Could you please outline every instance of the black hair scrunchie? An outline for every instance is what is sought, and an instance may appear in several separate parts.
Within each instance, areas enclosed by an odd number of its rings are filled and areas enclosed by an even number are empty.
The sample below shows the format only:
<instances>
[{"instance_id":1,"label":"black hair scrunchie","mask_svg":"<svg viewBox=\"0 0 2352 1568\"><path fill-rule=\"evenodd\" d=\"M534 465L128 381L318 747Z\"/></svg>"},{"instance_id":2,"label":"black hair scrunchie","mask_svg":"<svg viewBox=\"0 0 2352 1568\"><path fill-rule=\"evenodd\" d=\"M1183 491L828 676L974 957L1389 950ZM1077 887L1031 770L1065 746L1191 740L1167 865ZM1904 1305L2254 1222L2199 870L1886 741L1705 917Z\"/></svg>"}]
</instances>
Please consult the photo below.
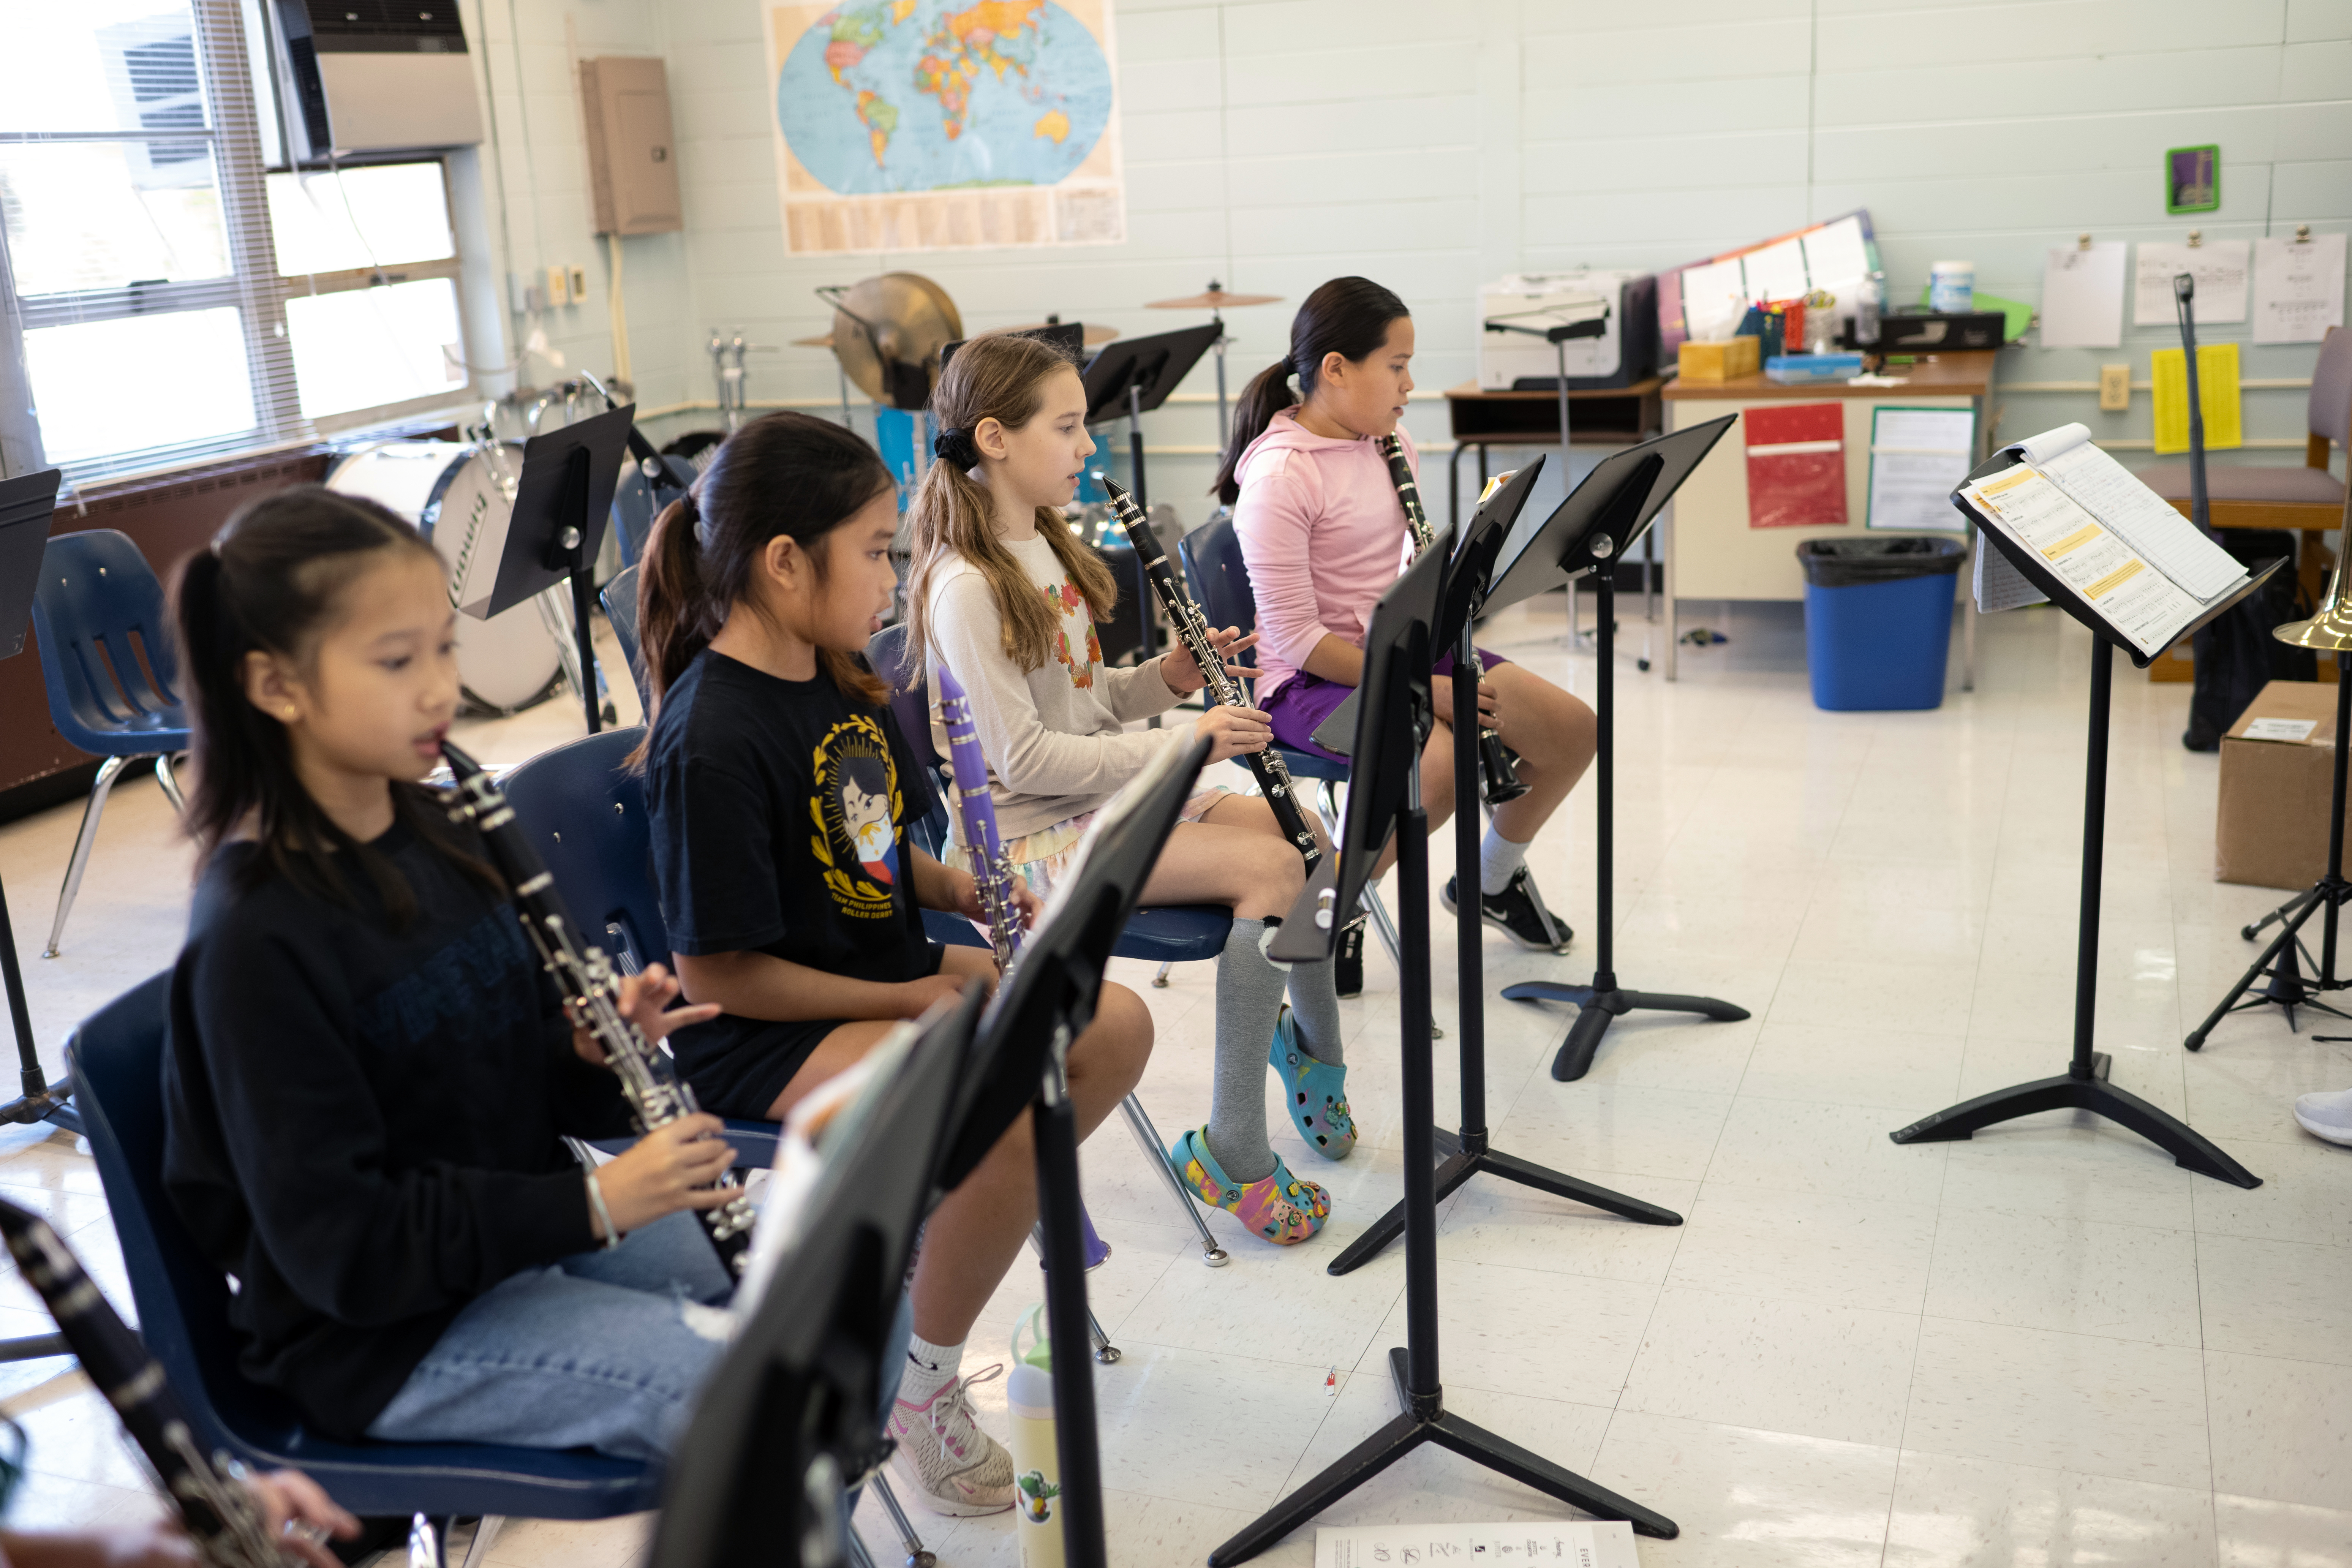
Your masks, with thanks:
<instances>
[{"instance_id":1,"label":"black hair scrunchie","mask_svg":"<svg viewBox=\"0 0 2352 1568\"><path fill-rule=\"evenodd\" d=\"M1286 353L1277 363L1277 367L1286 378L1295 375L1297 368L1295 359L1291 354Z\"/></svg>"},{"instance_id":2,"label":"black hair scrunchie","mask_svg":"<svg viewBox=\"0 0 2352 1568\"><path fill-rule=\"evenodd\" d=\"M949 463L960 470L968 470L980 465L981 457L971 431L950 426L942 429L935 436L932 447L933 455L937 459Z\"/></svg>"}]
</instances>

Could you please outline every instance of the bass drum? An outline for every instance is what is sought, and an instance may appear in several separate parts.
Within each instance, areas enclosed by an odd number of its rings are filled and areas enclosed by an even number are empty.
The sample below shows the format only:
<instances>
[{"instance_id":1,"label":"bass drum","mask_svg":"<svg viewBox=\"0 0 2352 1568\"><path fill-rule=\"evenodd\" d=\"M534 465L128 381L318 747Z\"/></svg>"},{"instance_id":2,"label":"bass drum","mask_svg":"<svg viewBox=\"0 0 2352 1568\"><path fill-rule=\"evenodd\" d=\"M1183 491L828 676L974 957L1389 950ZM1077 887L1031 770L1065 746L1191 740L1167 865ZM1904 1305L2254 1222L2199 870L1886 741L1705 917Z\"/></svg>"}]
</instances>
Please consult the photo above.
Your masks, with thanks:
<instances>
[{"instance_id":1,"label":"bass drum","mask_svg":"<svg viewBox=\"0 0 2352 1568\"><path fill-rule=\"evenodd\" d=\"M510 509L511 502L479 453L470 446L445 441L386 441L362 447L342 458L325 480L329 489L377 501L416 526L435 544L453 585L457 557L468 521L480 510ZM536 604L528 601L485 621L461 613L457 618L457 657L463 695L476 708L506 716L548 698L561 679L560 653Z\"/></svg>"}]
</instances>

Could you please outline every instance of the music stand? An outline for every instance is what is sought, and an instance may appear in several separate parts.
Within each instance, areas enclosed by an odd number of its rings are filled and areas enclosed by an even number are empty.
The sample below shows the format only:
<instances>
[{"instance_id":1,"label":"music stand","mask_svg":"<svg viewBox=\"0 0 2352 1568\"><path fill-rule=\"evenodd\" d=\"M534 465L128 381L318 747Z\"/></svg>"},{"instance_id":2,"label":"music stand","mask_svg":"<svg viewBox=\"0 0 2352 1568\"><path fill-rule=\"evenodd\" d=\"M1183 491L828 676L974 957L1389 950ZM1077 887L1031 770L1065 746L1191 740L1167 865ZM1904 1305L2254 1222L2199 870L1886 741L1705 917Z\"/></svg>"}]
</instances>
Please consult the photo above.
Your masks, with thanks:
<instances>
[{"instance_id":1,"label":"music stand","mask_svg":"<svg viewBox=\"0 0 2352 1568\"><path fill-rule=\"evenodd\" d=\"M1458 1131L1433 1130L1433 1147L1445 1157L1433 1176L1433 1201L1441 1202L1480 1171L1645 1224L1680 1225L1683 1217L1675 1212L1538 1165L1491 1147L1486 1125L1483 1043L1483 942L1478 902L1465 895L1456 900L1459 1076L1462 1110ZM1453 697L1455 715L1475 714L1479 668L1471 632L1496 562L1545 461L1540 453L1480 506L1453 556L1441 593L1432 646L1454 645ZM1403 1227L1405 1206L1401 1201L1355 1239L1328 1267L1328 1274L1344 1275L1378 1254ZM1479 798L1476 725L1454 726L1454 796L1458 806ZM1456 866L1474 868L1478 862L1478 813L1474 809L1457 809L1455 818Z\"/></svg>"},{"instance_id":2,"label":"music stand","mask_svg":"<svg viewBox=\"0 0 2352 1568\"><path fill-rule=\"evenodd\" d=\"M1084 324L1076 322L1063 323L1056 321L1034 327L1007 330L1000 335L1034 339L1047 343L1063 353L1075 367L1084 362ZM959 339L943 345L940 353L940 370L942 374L955 353L971 340Z\"/></svg>"},{"instance_id":3,"label":"music stand","mask_svg":"<svg viewBox=\"0 0 2352 1568\"><path fill-rule=\"evenodd\" d=\"M0 660L23 652L62 470L54 468L0 480ZM7 1006L19 1056L21 1097L0 1107L0 1123L26 1124L46 1121L77 1133L82 1130L69 1101L71 1084L48 1085L39 1062L5 894L0 889L0 980L5 980Z\"/></svg>"},{"instance_id":4,"label":"music stand","mask_svg":"<svg viewBox=\"0 0 2352 1568\"><path fill-rule=\"evenodd\" d=\"M981 1009L983 990L975 980L959 1003L940 1003L919 1023L919 1034L859 1125L846 1130L806 1202L804 1229L778 1264L752 1314L703 1386L691 1423L671 1458L649 1559L655 1568L763 1568L780 1560L827 1568L847 1562L845 1495L879 1466L887 1450L878 1427L885 1348L919 1228L936 1194L934 1163L916 1155L941 1147Z\"/></svg>"},{"instance_id":5,"label":"music stand","mask_svg":"<svg viewBox=\"0 0 2352 1568\"><path fill-rule=\"evenodd\" d=\"M1157 409L1222 334L1222 323L1214 322L1173 331L1117 340L1106 345L1085 368L1083 378L1087 399L1087 425L1094 426L1125 415L1129 420L1129 445L1133 483L1129 487L1139 505L1149 505L1140 415Z\"/></svg>"},{"instance_id":6,"label":"music stand","mask_svg":"<svg viewBox=\"0 0 2352 1568\"><path fill-rule=\"evenodd\" d=\"M1644 533L1664 504L1737 419L1733 414L1610 454L1564 500L1503 572L1487 595L1484 605L1489 614L1590 573L1594 580L1598 618L1596 658L1596 945L1594 978L1589 986L1530 981L1504 988L1505 999L1567 1001L1580 1009L1549 1069L1553 1079L1570 1082L1584 1077L1612 1020L1633 1009L1696 1013L1716 1021L1740 1021L1751 1016L1745 1008L1709 997L1622 989L1613 968L1613 721L1614 565L1627 548Z\"/></svg>"},{"instance_id":7,"label":"music stand","mask_svg":"<svg viewBox=\"0 0 2352 1568\"><path fill-rule=\"evenodd\" d=\"M2109 1119L2158 1145L2186 1169L2251 1190L2262 1181L2200 1133L2165 1110L2109 1083L2110 1055L2094 1050L2097 963L2113 654L2119 647L2143 669L2152 661L2109 627L2052 574L2036 552L2019 544L1969 507L1958 489L1951 500L1974 523L1979 540L1998 549L2034 587L2091 631L2094 638L2089 710L2073 1051L2065 1072L1974 1097L1888 1134L1897 1144L1970 1139L1975 1131L2023 1115L2060 1109L2088 1110ZM2210 605L2182 632L2189 635L2253 594L2284 562L2273 562L2235 591ZM2014 449L2000 452L1971 471L1963 486L1992 477L2023 460Z\"/></svg>"},{"instance_id":8,"label":"music stand","mask_svg":"<svg viewBox=\"0 0 2352 1568\"><path fill-rule=\"evenodd\" d=\"M1209 742L1196 738L1168 745L1099 816L1054 894L1046 918L1026 939L1013 967L982 1020L962 1103L949 1125L958 1130L939 1177L943 1189L960 1185L1024 1109L1032 1114L1042 1223L1048 1327L1052 1342L1064 1555L1070 1568L1108 1568L1097 1415L1087 1345L1090 1342L1076 1120L1065 1077L1068 1046L1092 1021L1106 964L1209 754Z\"/></svg>"},{"instance_id":9,"label":"music stand","mask_svg":"<svg viewBox=\"0 0 2352 1568\"><path fill-rule=\"evenodd\" d=\"M1325 858L1268 950L1281 963L1315 963L1331 958L1338 934L1335 911L1352 908L1392 835L1396 837L1398 942L1408 1346L1391 1349L1388 1362L1402 1408L1400 1415L1209 1554L1213 1568L1250 1559L1423 1444L1433 1443L1598 1517L1630 1521L1640 1533L1671 1540L1679 1529L1670 1521L1445 1410L1440 1376L1430 979L1427 820L1419 795L1419 751L1431 725L1431 645L1453 533L1450 526L1385 593L1375 608L1364 644L1363 692L1346 815Z\"/></svg>"},{"instance_id":10,"label":"music stand","mask_svg":"<svg viewBox=\"0 0 2352 1568\"><path fill-rule=\"evenodd\" d=\"M569 581L588 733L600 732L601 718L590 609L594 593L593 571L634 426L635 405L625 405L530 438L525 447L521 475L499 552L495 580L487 596L457 605L463 612L487 620L561 583ZM460 591L471 591L476 584L468 573Z\"/></svg>"}]
</instances>

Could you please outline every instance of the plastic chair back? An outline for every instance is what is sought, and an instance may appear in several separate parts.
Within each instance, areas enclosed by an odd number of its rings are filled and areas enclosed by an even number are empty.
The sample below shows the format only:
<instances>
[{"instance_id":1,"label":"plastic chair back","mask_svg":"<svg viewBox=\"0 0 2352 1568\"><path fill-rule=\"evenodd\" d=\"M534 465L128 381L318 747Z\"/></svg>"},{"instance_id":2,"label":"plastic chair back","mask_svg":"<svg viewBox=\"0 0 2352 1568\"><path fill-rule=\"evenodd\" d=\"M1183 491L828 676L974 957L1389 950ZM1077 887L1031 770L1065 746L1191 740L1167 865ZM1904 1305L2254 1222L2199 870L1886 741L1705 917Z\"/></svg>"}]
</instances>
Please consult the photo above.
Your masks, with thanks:
<instances>
[{"instance_id":1,"label":"plastic chair back","mask_svg":"<svg viewBox=\"0 0 2352 1568\"><path fill-rule=\"evenodd\" d=\"M2339 326L2327 330L2312 375L2308 411L2308 431L2336 444L2352 445L2352 329Z\"/></svg>"},{"instance_id":2,"label":"plastic chair back","mask_svg":"<svg viewBox=\"0 0 2352 1568\"><path fill-rule=\"evenodd\" d=\"M103 756L135 756L187 750L190 721L177 689L179 677L160 581L128 535L113 530L91 530L52 537L47 543L32 614L50 712L62 738L86 752Z\"/></svg>"},{"instance_id":3,"label":"plastic chair back","mask_svg":"<svg viewBox=\"0 0 2352 1568\"><path fill-rule=\"evenodd\" d=\"M1237 626L1245 636L1256 626L1253 587L1228 509L1221 509L1212 520L1179 539L1177 551L1188 584L1213 626Z\"/></svg>"},{"instance_id":4,"label":"plastic chair back","mask_svg":"<svg viewBox=\"0 0 2352 1568\"><path fill-rule=\"evenodd\" d=\"M237 1372L238 1335L227 1319L227 1281L198 1253L163 1186L165 1116L161 1078L170 973L151 977L83 1022L68 1043L77 1101L95 1155L135 1300L140 1331L184 1405L201 1451L223 1450L256 1468L301 1467L346 1508L362 1514L495 1514L572 1520L604 1518L656 1506L658 1483L643 1464L585 1452L528 1449L497 1445L346 1443L309 1432L283 1397L249 1383Z\"/></svg>"},{"instance_id":5,"label":"plastic chair back","mask_svg":"<svg viewBox=\"0 0 2352 1568\"><path fill-rule=\"evenodd\" d=\"M936 751L931 738L927 679L921 661L908 656L908 629L903 622L883 628L870 639L866 651L868 665L890 688L889 709L916 758L929 770L933 783L933 809L911 828L919 846L937 858L949 842L950 829L943 773L945 760ZM968 923L958 921L957 925L968 931Z\"/></svg>"},{"instance_id":6,"label":"plastic chair back","mask_svg":"<svg viewBox=\"0 0 2352 1568\"><path fill-rule=\"evenodd\" d=\"M637 615L639 567L633 563L608 580L599 597L638 693L641 712L650 712L651 703L648 679L640 648Z\"/></svg>"},{"instance_id":7,"label":"plastic chair back","mask_svg":"<svg viewBox=\"0 0 2352 1568\"><path fill-rule=\"evenodd\" d=\"M647 735L642 726L589 736L549 750L519 765L501 781L500 789L528 832L587 941L604 948L625 969L670 960L667 928L654 890L649 826L641 775L626 766L626 759Z\"/></svg>"}]
</instances>

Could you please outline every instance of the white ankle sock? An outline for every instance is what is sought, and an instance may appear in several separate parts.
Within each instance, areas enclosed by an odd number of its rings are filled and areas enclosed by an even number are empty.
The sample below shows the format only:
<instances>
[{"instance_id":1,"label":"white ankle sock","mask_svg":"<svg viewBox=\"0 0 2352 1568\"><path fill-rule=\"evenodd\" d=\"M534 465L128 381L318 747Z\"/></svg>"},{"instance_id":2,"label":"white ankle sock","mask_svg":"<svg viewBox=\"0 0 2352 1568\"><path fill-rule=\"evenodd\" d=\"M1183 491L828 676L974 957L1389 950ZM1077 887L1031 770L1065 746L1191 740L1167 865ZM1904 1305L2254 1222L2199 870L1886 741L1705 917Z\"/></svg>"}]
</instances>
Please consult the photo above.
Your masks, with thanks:
<instances>
[{"instance_id":1,"label":"white ankle sock","mask_svg":"<svg viewBox=\"0 0 2352 1568\"><path fill-rule=\"evenodd\" d=\"M907 1366L897 1398L901 1403L919 1407L928 1403L940 1389L959 1376L965 1344L961 1342L950 1346L935 1345L918 1336L910 1336Z\"/></svg>"},{"instance_id":2,"label":"white ankle sock","mask_svg":"<svg viewBox=\"0 0 2352 1568\"><path fill-rule=\"evenodd\" d=\"M1490 823L1484 835L1480 847L1480 880L1482 891L1489 896L1502 893L1525 860L1528 845L1507 840Z\"/></svg>"}]
</instances>

